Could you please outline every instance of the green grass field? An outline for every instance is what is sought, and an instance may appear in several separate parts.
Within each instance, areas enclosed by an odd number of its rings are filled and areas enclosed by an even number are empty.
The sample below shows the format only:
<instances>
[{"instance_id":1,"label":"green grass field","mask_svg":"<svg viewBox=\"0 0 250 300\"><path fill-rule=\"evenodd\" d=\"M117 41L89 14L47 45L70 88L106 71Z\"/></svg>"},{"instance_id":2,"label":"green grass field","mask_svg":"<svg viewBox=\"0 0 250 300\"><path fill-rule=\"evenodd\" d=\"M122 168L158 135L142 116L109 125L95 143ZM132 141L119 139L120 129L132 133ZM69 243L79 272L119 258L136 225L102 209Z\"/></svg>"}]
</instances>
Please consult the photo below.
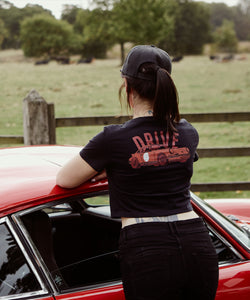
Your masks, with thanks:
<instances>
[{"instance_id":1,"label":"green grass field","mask_svg":"<svg viewBox=\"0 0 250 300\"><path fill-rule=\"evenodd\" d=\"M126 109L121 110L118 98L118 89L121 83L119 59L96 60L91 64L84 64L58 65L55 61L47 65L35 66L33 60L24 58L21 51L0 51L0 80L1 84L0 93L0 135L22 135L23 131L22 124L22 101L31 89L36 89L47 102L54 102L56 117L94 116L127 114ZM233 112L250 111L250 56L248 53L245 60L238 60L237 56L233 61L226 63L220 63L209 60L208 56L187 56L179 63L173 65L173 77L179 92L181 113L218 112ZM250 157L233 158L213 158L201 159L195 164L193 182L250 181ZM200 142L199 147L233 147L250 146L250 137L249 122L236 122L234 123L214 123L192 124L198 129L200 136ZM90 138L102 129L98 126L91 127L57 128L57 144L68 144L83 145L87 143ZM202 193L201 197L250 197L250 191L236 191L238 192ZM0 145L2 147L11 145Z\"/></svg>"}]
</instances>

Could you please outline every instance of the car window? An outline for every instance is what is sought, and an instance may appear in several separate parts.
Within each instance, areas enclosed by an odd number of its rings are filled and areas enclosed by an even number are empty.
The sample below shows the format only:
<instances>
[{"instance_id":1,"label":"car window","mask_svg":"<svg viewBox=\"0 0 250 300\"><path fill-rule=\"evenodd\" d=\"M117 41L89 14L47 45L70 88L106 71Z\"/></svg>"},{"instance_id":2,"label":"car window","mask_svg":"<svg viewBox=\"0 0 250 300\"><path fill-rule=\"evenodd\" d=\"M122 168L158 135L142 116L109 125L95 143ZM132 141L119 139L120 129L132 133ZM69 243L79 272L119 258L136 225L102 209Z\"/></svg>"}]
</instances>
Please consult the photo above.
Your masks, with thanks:
<instances>
[{"instance_id":1,"label":"car window","mask_svg":"<svg viewBox=\"0 0 250 300\"><path fill-rule=\"evenodd\" d=\"M240 261L240 259L238 255L233 250L233 248L232 248L221 239L223 238L219 238L218 234L216 234L211 228L207 228L209 229L209 234L218 256L218 261L219 265L229 264L230 263L234 263Z\"/></svg>"},{"instance_id":2,"label":"car window","mask_svg":"<svg viewBox=\"0 0 250 300\"><path fill-rule=\"evenodd\" d=\"M59 215L71 213L72 211L72 210L71 206L67 203L61 203L63 204L59 204L54 206L44 208L44 211L49 215L53 213L53 215L56 215L58 213Z\"/></svg>"},{"instance_id":3,"label":"car window","mask_svg":"<svg viewBox=\"0 0 250 300\"><path fill-rule=\"evenodd\" d=\"M80 205L70 201L70 206L66 201L58 206L44 206L40 209L26 214L21 217L22 222L28 232L33 244L39 252L48 270L55 285L61 290L65 290L75 288L86 288L91 285L101 284L118 280L121 278L120 274L118 254L118 243L120 228L120 223L104 215L96 214ZM74 209L70 209L71 205ZM75 209L80 207L78 211Z\"/></svg>"},{"instance_id":4,"label":"car window","mask_svg":"<svg viewBox=\"0 0 250 300\"><path fill-rule=\"evenodd\" d=\"M88 205L92 206L105 205L109 205L109 194L99 194L101 195L97 195L93 197L90 197L84 198L84 200Z\"/></svg>"},{"instance_id":5,"label":"car window","mask_svg":"<svg viewBox=\"0 0 250 300\"><path fill-rule=\"evenodd\" d=\"M2 223L0 226L0 238L1 242L0 247L0 297L19 294L23 293L27 293L42 290L35 276L32 272L22 252L8 228L6 224Z\"/></svg>"}]
</instances>

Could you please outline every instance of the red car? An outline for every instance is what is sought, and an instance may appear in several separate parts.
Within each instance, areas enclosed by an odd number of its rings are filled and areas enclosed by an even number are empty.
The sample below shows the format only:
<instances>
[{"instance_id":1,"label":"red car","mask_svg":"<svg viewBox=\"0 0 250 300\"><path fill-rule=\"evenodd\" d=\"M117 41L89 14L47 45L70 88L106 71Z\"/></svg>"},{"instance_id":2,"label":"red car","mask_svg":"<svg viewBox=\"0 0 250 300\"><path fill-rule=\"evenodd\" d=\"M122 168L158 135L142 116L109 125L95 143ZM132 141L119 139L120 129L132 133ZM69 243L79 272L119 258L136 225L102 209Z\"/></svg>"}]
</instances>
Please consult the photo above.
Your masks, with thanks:
<instances>
[{"instance_id":1,"label":"red car","mask_svg":"<svg viewBox=\"0 0 250 300\"><path fill-rule=\"evenodd\" d=\"M167 147L165 147L162 145L149 145L151 146L142 147L135 153L130 157L129 162L133 169L134 168L139 168L143 166L161 166L165 165L169 163L178 162L185 162L189 159L190 155L189 149L185 147L180 148L176 147L171 148Z\"/></svg>"},{"instance_id":2,"label":"red car","mask_svg":"<svg viewBox=\"0 0 250 300\"><path fill-rule=\"evenodd\" d=\"M119 300L124 299L119 267L119 255L117 243L121 225L120 220L111 218L108 203L108 184L106 180L93 183L88 182L75 189L62 189L55 185L55 177L61 165L81 150L77 147L46 146L40 147L33 147L11 148L0 150L0 280L0 299L81 300ZM243 223L233 221L217 211L205 201L192 194L192 203L195 210L206 222L212 239L218 253L220 268L220 280L216 300L250 300L250 234L249 227L246 221L250 216L250 200L243 202L244 209L225 201L220 209L233 207L232 213L238 219L242 219Z\"/></svg>"}]
</instances>

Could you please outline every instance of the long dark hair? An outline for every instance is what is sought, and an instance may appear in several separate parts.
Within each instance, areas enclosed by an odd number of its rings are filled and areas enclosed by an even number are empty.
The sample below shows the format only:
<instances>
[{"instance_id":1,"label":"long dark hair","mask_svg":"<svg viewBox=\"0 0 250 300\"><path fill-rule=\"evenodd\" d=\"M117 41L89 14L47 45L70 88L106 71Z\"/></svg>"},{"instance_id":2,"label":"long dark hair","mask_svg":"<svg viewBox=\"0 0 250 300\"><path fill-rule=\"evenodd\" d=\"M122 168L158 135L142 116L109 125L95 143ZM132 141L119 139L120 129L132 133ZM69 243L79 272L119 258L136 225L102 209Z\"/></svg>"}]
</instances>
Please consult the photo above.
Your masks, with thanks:
<instances>
[{"instance_id":1,"label":"long dark hair","mask_svg":"<svg viewBox=\"0 0 250 300\"><path fill-rule=\"evenodd\" d=\"M175 85L171 76L168 71L160 67L155 64L149 63L145 63L140 66L140 72L145 74L150 79L148 80L141 79L129 77L126 76L127 82L127 95L133 89L142 99L146 99L152 101L153 111L153 116L156 120L160 122L162 126L166 126L171 137L176 130L175 123L178 123L180 121L180 117L178 105L178 93ZM120 88L119 92L120 100L121 101L122 90L124 87L124 83ZM127 96L127 104L130 108L129 102Z\"/></svg>"}]
</instances>

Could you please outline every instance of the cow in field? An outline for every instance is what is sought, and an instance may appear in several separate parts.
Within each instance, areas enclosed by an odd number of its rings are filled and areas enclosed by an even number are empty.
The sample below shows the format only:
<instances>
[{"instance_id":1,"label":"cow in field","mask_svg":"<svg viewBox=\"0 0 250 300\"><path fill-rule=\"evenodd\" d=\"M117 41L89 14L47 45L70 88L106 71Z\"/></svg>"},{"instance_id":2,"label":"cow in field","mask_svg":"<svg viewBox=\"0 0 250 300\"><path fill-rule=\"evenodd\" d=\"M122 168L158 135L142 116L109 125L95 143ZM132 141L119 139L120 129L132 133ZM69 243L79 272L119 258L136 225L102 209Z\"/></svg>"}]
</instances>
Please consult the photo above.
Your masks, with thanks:
<instances>
[{"instance_id":1,"label":"cow in field","mask_svg":"<svg viewBox=\"0 0 250 300\"><path fill-rule=\"evenodd\" d=\"M90 57L86 58L82 58L78 60L77 64L84 63L92 63L94 59L94 57Z\"/></svg>"},{"instance_id":2,"label":"cow in field","mask_svg":"<svg viewBox=\"0 0 250 300\"><path fill-rule=\"evenodd\" d=\"M173 57L172 62L178 62L182 60L183 58L183 56L175 56L177 57Z\"/></svg>"},{"instance_id":3,"label":"cow in field","mask_svg":"<svg viewBox=\"0 0 250 300\"><path fill-rule=\"evenodd\" d=\"M41 65L48 64L50 61L50 59L41 59L43 60L39 60L35 62L35 65Z\"/></svg>"}]
</instances>

